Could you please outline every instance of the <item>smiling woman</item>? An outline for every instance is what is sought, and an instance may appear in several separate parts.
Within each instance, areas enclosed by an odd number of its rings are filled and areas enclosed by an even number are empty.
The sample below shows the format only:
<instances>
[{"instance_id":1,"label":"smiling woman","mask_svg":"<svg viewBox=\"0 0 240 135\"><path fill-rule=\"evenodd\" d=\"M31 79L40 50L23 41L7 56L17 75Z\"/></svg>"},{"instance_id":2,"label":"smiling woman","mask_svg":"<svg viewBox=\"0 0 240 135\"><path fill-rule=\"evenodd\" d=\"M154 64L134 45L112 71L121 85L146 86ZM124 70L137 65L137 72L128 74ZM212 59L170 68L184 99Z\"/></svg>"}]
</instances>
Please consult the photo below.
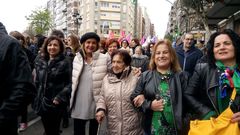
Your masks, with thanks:
<instances>
[{"instance_id":1,"label":"smiling woman","mask_svg":"<svg viewBox=\"0 0 240 135\"><path fill-rule=\"evenodd\" d=\"M219 32L212 33L208 42L207 63L200 63L196 65L194 73L190 80L187 88L184 94L186 98L189 105L195 113L197 117L196 119L204 120L208 120L212 117L218 117L222 113L230 106L234 114L231 116L231 122L236 122L240 123L240 118L239 101L232 101L230 98L234 88L236 89L238 95L240 92L240 46L240 37L234 31L229 29L224 30ZM239 95L237 96L239 99Z\"/></svg>"},{"instance_id":2,"label":"smiling woman","mask_svg":"<svg viewBox=\"0 0 240 135\"><path fill-rule=\"evenodd\" d=\"M63 112L68 104L70 99L71 85L71 73L72 69L70 60L64 56L63 51L64 53L64 45L61 39L55 36L51 36L47 38L43 46L42 54L37 57L35 61L36 77L35 85L37 89L38 93L33 103L33 108L36 113L41 117L45 132L46 135L59 135L60 125L61 120Z\"/></svg>"},{"instance_id":3,"label":"smiling woman","mask_svg":"<svg viewBox=\"0 0 240 135\"><path fill-rule=\"evenodd\" d=\"M141 120L142 114L134 109L134 107L131 102L129 96L135 87L138 79L138 75L135 75L130 65L131 61L131 57L126 50L117 50L112 53L111 59L112 57L112 68L110 72L104 77L100 94L99 99L96 103L96 111L97 109L96 118L100 124L102 122L103 118L107 119L107 123L108 133L111 135L129 134L136 135L142 135Z\"/></svg>"},{"instance_id":4,"label":"smiling woman","mask_svg":"<svg viewBox=\"0 0 240 135\"><path fill-rule=\"evenodd\" d=\"M161 40L155 44L150 62L150 70L143 72L137 84L135 89L131 95L131 99L134 105L139 109L143 111L144 115L144 120L143 122L145 135L159 134L164 135L185 135L187 130L187 125L184 121L185 115L185 109L183 105L182 91L186 89L188 77L183 71L182 73L178 62L176 54L174 50L171 45L171 41L164 39L166 40Z\"/></svg>"}]
</instances>

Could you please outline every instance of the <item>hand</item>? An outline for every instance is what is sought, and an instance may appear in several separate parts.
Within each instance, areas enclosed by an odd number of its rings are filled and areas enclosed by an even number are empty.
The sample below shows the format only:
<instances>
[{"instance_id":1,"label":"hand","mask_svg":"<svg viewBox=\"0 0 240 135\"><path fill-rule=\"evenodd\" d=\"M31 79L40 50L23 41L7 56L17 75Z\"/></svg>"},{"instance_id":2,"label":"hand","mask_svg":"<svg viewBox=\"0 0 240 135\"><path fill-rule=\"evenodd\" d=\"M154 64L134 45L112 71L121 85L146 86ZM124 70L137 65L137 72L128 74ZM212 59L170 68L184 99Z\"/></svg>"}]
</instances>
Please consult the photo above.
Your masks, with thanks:
<instances>
[{"instance_id":1,"label":"hand","mask_svg":"<svg viewBox=\"0 0 240 135\"><path fill-rule=\"evenodd\" d=\"M141 68L139 68L133 67L133 74L136 76L140 76L141 74Z\"/></svg>"},{"instance_id":2,"label":"hand","mask_svg":"<svg viewBox=\"0 0 240 135\"><path fill-rule=\"evenodd\" d=\"M54 99L53 102L54 105L59 105L59 101L56 99Z\"/></svg>"},{"instance_id":3,"label":"hand","mask_svg":"<svg viewBox=\"0 0 240 135\"><path fill-rule=\"evenodd\" d=\"M157 100L156 99L152 101L151 108L153 111L163 111L164 107L164 103L163 99Z\"/></svg>"},{"instance_id":4,"label":"hand","mask_svg":"<svg viewBox=\"0 0 240 135\"><path fill-rule=\"evenodd\" d=\"M101 110L97 112L95 116L97 121L99 122L97 123L101 123L103 119L105 116L104 111L101 111Z\"/></svg>"},{"instance_id":5,"label":"hand","mask_svg":"<svg viewBox=\"0 0 240 135\"><path fill-rule=\"evenodd\" d=\"M231 122L238 122L240 125L240 112L236 112L238 113L234 113L232 117Z\"/></svg>"},{"instance_id":6,"label":"hand","mask_svg":"<svg viewBox=\"0 0 240 135\"><path fill-rule=\"evenodd\" d=\"M140 95L139 95L133 99L134 103L134 104L136 107L140 107L144 101L145 99L144 95L142 94Z\"/></svg>"}]
</instances>

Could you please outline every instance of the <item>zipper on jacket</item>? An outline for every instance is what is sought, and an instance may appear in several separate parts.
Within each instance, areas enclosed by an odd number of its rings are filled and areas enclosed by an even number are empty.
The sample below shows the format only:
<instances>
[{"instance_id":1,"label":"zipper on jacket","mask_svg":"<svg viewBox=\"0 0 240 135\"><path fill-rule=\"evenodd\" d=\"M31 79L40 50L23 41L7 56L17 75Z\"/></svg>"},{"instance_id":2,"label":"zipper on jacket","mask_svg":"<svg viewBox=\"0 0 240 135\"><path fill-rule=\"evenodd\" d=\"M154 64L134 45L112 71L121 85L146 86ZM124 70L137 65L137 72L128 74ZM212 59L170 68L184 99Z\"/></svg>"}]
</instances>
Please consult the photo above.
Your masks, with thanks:
<instances>
[{"instance_id":1,"label":"zipper on jacket","mask_svg":"<svg viewBox=\"0 0 240 135\"><path fill-rule=\"evenodd\" d=\"M185 71L186 61L186 56L184 52L184 58L183 67L183 71Z\"/></svg>"},{"instance_id":2,"label":"zipper on jacket","mask_svg":"<svg viewBox=\"0 0 240 135\"><path fill-rule=\"evenodd\" d=\"M207 95L211 102L214 108L218 115L220 115L220 113L215 105L212 100L209 94L209 87L207 90Z\"/></svg>"},{"instance_id":3,"label":"zipper on jacket","mask_svg":"<svg viewBox=\"0 0 240 135\"><path fill-rule=\"evenodd\" d=\"M43 93L44 91L43 96L45 96L46 92L45 94L46 91L47 81L49 69L49 65L47 61L46 64L46 68L44 78L44 80Z\"/></svg>"},{"instance_id":4,"label":"zipper on jacket","mask_svg":"<svg viewBox=\"0 0 240 135\"><path fill-rule=\"evenodd\" d=\"M173 109L173 103L172 98L171 94L172 96L171 92L172 94L171 89L169 89L170 93L171 109L173 114L174 125L176 134L177 135L177 128L175 118L174 110ZM170 81L175 78L170 78L169 83L168 82L169 86L170 86ZM169 87L169 88L170 88L170 87Z\"/></svg>"},{"instance_id":5,"label":"zipper on jacket","mask_svg":"<svg viewBox=\"0 0 240 135\"><path fill-rule=\"evenodd\" d=\"M121 111L120 110L121 116L121 129L120 130L122 131L120 131L122 135L123 123L123 116L122 109L123 111L122 106L122 84L123 84L121 79L121 85L120 94L120 99L121 97L120 102L121 100L120 104L121 103L120 107Z\"/></svg>"}]
</instances>

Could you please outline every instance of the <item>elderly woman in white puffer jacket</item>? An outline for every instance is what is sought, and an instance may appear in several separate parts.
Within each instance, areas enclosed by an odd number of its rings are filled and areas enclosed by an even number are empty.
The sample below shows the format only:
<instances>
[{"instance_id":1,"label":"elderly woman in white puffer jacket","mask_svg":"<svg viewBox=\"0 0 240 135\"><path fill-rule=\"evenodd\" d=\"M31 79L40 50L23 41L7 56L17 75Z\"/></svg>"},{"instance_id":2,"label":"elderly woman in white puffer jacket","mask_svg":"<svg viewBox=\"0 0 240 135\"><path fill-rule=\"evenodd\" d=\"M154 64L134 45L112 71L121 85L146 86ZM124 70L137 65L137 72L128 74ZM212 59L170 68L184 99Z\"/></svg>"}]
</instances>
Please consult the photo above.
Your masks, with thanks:
<instances>
[{"instance_id":1,"label":"elderly woman in white puffer jacket","mask_svg":"<svg viewBox=\"0 0 240 135\"><path fill-rule=\"evenodd\" d=\"M135 87L138 80L138 75L134 73L130 65L131 61L131 57L127 51L123 50L118 50L113 52L111 57L112 67L111 71L104 77L102 84L101 92L98 101L96 101L96 110L97 108L96 118L100 124L104 117L108 118L107 119L107 127L109 135L129 135L127 134L135 135L139 135L143 134L141 123L141 113L136 110L132 104L130 100L130 96Z\"/></svg>"}]
</instances>

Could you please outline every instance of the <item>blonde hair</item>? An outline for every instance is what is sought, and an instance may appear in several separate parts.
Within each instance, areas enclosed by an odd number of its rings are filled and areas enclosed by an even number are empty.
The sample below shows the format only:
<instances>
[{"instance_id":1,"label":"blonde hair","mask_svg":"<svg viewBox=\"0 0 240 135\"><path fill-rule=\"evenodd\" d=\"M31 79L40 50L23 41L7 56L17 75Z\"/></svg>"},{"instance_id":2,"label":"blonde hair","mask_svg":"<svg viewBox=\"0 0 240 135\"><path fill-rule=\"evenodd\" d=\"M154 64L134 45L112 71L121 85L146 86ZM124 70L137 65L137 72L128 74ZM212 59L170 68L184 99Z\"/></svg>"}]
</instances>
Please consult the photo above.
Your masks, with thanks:
<instances>
[{"instance_id":1,"label":"blonde hair","mask_svg":"<svg viewBox=\"0 0 240 135\"><path fill-rule=\"evenodd\" d=\"M81 48L80 52L85 59L87 57L85 47L85 42L81 44ZM92 52L94 52L98 51L99 47L99 42L96 42L96 46L97 44L96 49L95 51Z\"/></svg>"},{"instance_id":2,"label":"blonde hair","mask_svg":"<svg viewBox=\"0 0 240 135\"><path fill-rule=\"evenodd\" d=\"M152 70L156 70L156 64L154 60L156 54L156 50L158 46L163 45L167 45L170 55L170 68L173 72L177 72L181 71L181 69L176 53L173 47L172 46L171 40L170 42L168 39L164 39L159 41L154 45L154 46L152 54L149 65L149 69Z\"/></svg>"}]
</instances>

